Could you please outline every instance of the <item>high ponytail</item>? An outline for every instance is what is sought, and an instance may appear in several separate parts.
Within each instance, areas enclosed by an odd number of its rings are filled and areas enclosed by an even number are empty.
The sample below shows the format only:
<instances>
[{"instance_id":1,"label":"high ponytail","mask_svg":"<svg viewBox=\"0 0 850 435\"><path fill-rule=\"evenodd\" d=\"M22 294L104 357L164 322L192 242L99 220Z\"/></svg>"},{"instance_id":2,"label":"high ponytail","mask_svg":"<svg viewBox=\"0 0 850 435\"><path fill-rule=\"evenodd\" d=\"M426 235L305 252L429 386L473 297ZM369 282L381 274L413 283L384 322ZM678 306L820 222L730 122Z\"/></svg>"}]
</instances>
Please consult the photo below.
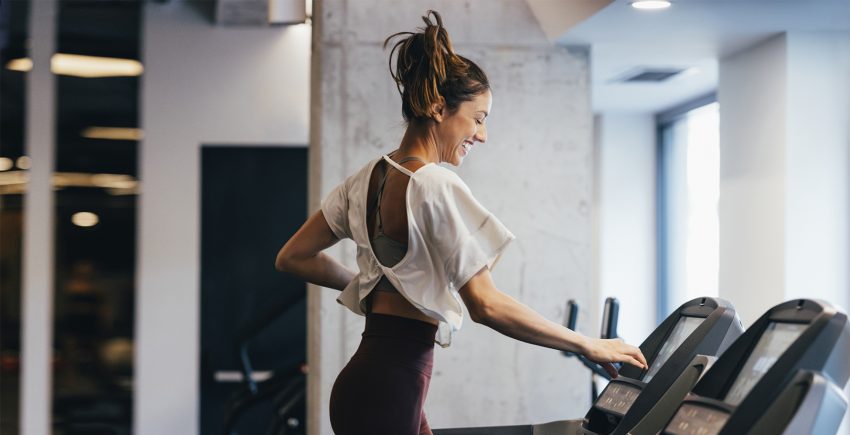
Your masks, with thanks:
<instances>
[{"instance_id":1,"label":"high ponytail","mask_svg":"<svg viewBox=\"0 0 850 435\"><path fill-rule=\"evenodd\" d=\"M475 63L455 53L447 31L443 26L441 15L435 11L430 10L422 18L426 25L420 32L399 32L388 37L384 43L384 49L395 39L401 37L391 48L389 60L390 73L395 82L402 99L402 111L405 121L418 121L432 118L431 108L434 103L444 103L450 111L454 111L462 103L490 89L489 82L485 74ZM397 60L393 69L393 57Z\"/></svg>"}]
</instances>

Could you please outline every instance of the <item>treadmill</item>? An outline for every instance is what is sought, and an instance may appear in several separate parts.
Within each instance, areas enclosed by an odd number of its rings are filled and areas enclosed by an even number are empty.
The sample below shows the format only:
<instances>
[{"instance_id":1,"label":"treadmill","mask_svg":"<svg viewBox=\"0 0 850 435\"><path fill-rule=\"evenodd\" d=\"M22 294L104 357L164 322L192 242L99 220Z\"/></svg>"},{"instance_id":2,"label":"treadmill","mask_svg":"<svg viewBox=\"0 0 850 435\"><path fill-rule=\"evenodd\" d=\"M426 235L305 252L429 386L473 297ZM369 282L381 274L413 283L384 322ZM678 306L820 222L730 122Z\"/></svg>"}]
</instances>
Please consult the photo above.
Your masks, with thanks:
<instances>
[{"instance_id":1,"label":"treadmill","mask_svg":"<svg viewBox=\"0 0 850 435\"><path fill-rule=\"evenodd\" d=\"M732 345L696 385L663 429L663 434L676 435L791 434L817 434L836 433L848 403L841 390L850 375L850 327L846 314L826 302L806 299L798 299L779 304L765 313Z\"/></svg>"},{"instance_id":2,"label":"treadmill","mask_svg":"<svg viewBox=\"0 0 850 435\"><path fill-rule=\"evenodd\" d=\"M567 420L535 425L445 429L433 431L435 435L499 435L602 434L625 433L646 416L657 402L669 403L669 408L680 402L714 360L713 356L720 354L742 334L743 329L731 303L719 298L704 297L694 299L683 304L663 321L639 347L649 362L649 368L645 370L626 364L620 369L619 376L611 381L594 403L584 419ZM670 416L655 417L660 429Z\"/></svg>"}]
</instances>

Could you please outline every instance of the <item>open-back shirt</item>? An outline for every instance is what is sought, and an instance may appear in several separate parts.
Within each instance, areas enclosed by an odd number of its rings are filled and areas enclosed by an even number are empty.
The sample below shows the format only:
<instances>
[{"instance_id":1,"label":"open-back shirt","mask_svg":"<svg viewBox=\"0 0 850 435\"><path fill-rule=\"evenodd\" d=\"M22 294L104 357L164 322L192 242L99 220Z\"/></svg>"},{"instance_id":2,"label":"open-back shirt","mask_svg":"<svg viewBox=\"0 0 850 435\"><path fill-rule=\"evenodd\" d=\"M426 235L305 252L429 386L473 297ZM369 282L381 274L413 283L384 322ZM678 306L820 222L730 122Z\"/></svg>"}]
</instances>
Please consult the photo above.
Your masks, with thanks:
<instances>
[{"instance_id":1,"label":"open-back shirt","mask_svg":"<svg viewBox=\"0 0 850 435\"><path fill-rule=\"evenodd\" d=\"M336 300L357 314L365 315L365 299L384 275L404 298L426 315L439 321L439 331L435 340L444 348L450 344L452 334L461 328L463 316L458 290L485 267L492 268L506 246L515 237L499 220L476 200L467 186L453 171L431 162L412 172L385 156L373 160L334 189L323 201L321 207L324 217L337 238L350 238L356 243L359 272ZM375 255L370 242L367 219L367 196L372 171L381 158L410 177L405 196L408 227L407 253L398 263L390 267L381 264Z\"/></svg>"}]
</instances>

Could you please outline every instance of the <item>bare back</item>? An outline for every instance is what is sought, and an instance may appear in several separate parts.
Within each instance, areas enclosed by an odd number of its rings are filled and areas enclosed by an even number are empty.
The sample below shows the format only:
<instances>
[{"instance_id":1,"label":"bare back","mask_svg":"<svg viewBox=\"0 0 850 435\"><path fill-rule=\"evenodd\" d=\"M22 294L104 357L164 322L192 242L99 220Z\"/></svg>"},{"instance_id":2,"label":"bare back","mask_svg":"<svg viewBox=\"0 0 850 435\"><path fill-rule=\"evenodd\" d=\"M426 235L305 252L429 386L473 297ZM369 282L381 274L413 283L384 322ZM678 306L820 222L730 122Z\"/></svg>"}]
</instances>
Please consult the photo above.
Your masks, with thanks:
<instances>
[{"instance_id":1,"label":"bare back","mask_svg":"<svg viewBox=\"0 0 850 435\"><path fill-rule=\"evenodd\" d=\"M367 225L371 241L375 236L377 217L377 212L380 211L380 222L384 235L401 244L407 244L408 236L408 223L406 207L406 192L409 181L409 177L382 159L374 168L370 177L367 199L369 206L367 213ZM384 279L377 289L370 294L371 302L371 312L394 315L423 321L433 324L438 324L436 320L427 316L413 306ZM414 173L425 164L419 161L409 161L401 165ZM380 191L381 182L386 174L386 178L382 191ZM380 208L375 206L380 192Z\"/></svg>"}]
</instances>

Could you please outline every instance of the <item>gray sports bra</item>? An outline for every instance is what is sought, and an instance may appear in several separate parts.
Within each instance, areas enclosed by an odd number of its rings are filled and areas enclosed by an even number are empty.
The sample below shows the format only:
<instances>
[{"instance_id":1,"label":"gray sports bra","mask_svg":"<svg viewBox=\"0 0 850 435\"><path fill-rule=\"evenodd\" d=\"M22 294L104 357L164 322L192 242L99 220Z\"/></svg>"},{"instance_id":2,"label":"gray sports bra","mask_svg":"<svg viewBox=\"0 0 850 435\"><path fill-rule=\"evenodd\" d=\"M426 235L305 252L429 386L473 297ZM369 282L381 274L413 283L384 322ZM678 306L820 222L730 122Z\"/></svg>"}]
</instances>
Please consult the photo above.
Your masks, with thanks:
<instances>
[{"instance_id":1,"label":"gray sports bra","mask_svg":"<svg viewBox=\"0 0 850 435\"><path fill-rule=\"evenodd\" d=\"M373 209L375 210L375 228L371 240L372 248L379 262L385 266L390 267L395 265L405 257L408 248L407 243L403 243L391 238L383 232L381 217L381 199L385 184L392 165L389 165L379 185ZM382 277L375 290L382 291L396 291L394 287L389 283L386 277ZM414 156L410 156L400 160L397 164L402 164L407 162L416 160L425 163L422 159Z\"/></svg>"}]
</instances>

